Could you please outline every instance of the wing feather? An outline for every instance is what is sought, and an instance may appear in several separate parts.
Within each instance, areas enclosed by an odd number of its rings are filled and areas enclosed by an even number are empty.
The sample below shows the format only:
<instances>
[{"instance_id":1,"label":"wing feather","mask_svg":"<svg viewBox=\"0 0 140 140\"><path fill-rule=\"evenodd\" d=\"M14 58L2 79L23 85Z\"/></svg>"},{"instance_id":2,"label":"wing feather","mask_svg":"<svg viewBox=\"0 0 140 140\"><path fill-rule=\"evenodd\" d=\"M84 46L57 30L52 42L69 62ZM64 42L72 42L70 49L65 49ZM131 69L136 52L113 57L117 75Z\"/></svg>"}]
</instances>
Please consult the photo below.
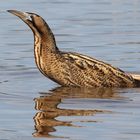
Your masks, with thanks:
<instances>
[{"instance_id":1,"label":"wing feather","mask_svg":"<svg viewBox=\"0 0 140 140\"><path fill-rule=\"evenodd\" d=\"M71 63L69 63L71 71L72 78L73 76L74 78L75 74L81 76L81 81L78 78L78 81L83 82L84 86L86 84L88 84L88 86L94 86L92 85L99 86L110 86L108 87L116 86L120 86L121 83L121 86L125 87L126 85L130 85L130 86L134 84L134 82L133 78L129 75L127 74L123 71L117 68L113 67L113 66L102 61L100 61L96 59L89 57L88 56L76 53L71 53L72 52L68 53L63 53L63 56ZM76 68L73 70L71 69Z\"/></svg>"}]
</instances>

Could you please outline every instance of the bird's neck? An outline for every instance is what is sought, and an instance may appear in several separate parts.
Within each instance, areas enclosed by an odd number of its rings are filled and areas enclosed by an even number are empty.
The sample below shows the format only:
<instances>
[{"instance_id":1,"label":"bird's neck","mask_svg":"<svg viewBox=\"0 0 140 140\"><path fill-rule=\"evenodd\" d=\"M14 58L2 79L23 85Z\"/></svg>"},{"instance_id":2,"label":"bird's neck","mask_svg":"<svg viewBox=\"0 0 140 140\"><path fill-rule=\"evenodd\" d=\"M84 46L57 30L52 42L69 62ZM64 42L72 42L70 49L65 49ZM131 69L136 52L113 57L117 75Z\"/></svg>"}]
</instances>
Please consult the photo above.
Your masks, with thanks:
<instances>
[{"instance_id":1,"label":"bird's neck","mask_svg":"<svg viewBox=\"0 0 140 140\"><path fill-rule=\"evenodd\" d=\"M53 36L52 37L42 36L41 35L37 33L38 34L34 34L34 51L35 61L37 66L41 72L45 75L43 72L43 70L42 70L44 65L46 65L46 61L49 59L47 58L51 59L48 57L51 57L51 55L58 54L59 51L57 47L56 46L55 40Z\"/></svg>"},{"instance_id":2,"label":"bird's neck","mask_svg":"<svg viewBox=\"0 0 140 140\"><path fill-rule=\"evenodd\" d=\"M37 28L32 27L34 28L30 28L33 30L34 36L34 43L35 47L37 46L41 48L39 49L45 48L47 48L45 49L49 51L47 52L54 52L58 50L57 46L56 48L56 43L55 38L51 30L47 24L47 23L44 24L47 25L42 28L36 27Z\"/></svg>"}]
</instances>

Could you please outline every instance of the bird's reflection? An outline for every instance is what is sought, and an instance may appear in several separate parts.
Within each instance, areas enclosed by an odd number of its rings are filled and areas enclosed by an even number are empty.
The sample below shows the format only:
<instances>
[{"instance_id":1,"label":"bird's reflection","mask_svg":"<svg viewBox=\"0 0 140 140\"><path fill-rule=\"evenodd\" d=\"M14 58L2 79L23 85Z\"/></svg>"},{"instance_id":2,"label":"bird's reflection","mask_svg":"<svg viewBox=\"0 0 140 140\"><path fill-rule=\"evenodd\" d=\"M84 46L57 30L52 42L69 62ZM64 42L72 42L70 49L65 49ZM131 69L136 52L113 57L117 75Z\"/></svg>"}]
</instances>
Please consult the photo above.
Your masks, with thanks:
<instances>
[{"instance_id":1,"label":"bird's reflection","mask_svg":"<svg viewBox=\"0 0 140 140\"><path fill-rule=\"evenodd\" d=\"M101 110L97 110L97 109L93 107L93 109L63 109L58 107L62 102L63 100L67 99L80 98L78 99L105 98L115 98L118 96L117 95L113 89L103 88L88 89L82 88L84 89L73 87L59 87L54 89L49 92L45 93L40 93L41 95L39 98L35 98L35 109L40 111L34 116L35 128L36 132L33 135L37 137L54 137L49 133L57 131L56 130L55 127L58 126L71 126L76 127L73 123L72 121L65 121L57 120L56 117L65 116L92 116L97 113L103 113L107 111Z\"/></svg>"}]
</instances>

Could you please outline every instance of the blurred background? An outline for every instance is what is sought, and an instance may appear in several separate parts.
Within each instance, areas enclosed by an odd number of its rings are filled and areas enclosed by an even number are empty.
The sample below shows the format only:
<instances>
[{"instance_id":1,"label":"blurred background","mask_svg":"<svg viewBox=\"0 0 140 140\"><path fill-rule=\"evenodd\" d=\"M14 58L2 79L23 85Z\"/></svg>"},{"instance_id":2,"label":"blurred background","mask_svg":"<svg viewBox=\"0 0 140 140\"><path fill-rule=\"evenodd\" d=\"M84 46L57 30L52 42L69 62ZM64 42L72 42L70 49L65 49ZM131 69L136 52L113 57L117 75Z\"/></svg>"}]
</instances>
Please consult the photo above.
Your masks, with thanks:
<instances>
[{"instance_id":1,"label":"blurred background","mask_svg":"<svg viewBox=\"0 0 140 140\"><path fill-rule=\"evenodd\" d=\"M140 123L139 118L140 112L139 110L140 94L140 89L105 89L85 90L66 88L59 88L59 86L42 75L38 70L34 62L33 49L33 34L27 25L17 18L5 10L12 9L37 13L43 17L50 26L56 38L57 45L61 50L79 52L107 62L128 72L136 73L140 73L140 1L138 0L85 0L87 1L81 0L39 0L41 1L33 0L6 0L8 1L1 0L0 3L0 125L0 140L21 139L33 139L35 138L42 139L42 137L53 139L61 139L84 140L86 139L91 140L95 139L100 140L131 139L140 140Z\"/></svg>"}]
</instances>

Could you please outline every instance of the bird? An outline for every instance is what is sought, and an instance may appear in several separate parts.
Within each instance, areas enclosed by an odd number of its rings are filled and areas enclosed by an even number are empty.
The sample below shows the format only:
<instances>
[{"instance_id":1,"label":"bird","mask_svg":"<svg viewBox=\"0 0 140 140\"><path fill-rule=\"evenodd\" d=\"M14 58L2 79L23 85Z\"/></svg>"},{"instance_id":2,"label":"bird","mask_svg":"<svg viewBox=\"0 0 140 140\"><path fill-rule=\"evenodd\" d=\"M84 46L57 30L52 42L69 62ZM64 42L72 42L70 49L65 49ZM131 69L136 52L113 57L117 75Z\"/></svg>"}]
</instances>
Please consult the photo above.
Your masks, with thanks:
<instances>
[{"instance_id":1,"label":"bird","mask_svg":"<svg viewBox=\"0 0 140 140\"><path fill-rule=\"evenodd\" d=\"M27 12L23 12L16 10L6 10L10 13L18 17L30 27L33 33L34 37L34 55L36 64L40 72L45 76L62 86L86 87L89 88L96 87L123 88L127 87L131 88L140 86L140 80L127 73L120 69L100 60L98 60L89 56L82 54L74 52L69 52L61 51L57 46L55 38L53 33L51 29L47 23L42 17L35 13Z\"/></svg>"}]
</instances>

